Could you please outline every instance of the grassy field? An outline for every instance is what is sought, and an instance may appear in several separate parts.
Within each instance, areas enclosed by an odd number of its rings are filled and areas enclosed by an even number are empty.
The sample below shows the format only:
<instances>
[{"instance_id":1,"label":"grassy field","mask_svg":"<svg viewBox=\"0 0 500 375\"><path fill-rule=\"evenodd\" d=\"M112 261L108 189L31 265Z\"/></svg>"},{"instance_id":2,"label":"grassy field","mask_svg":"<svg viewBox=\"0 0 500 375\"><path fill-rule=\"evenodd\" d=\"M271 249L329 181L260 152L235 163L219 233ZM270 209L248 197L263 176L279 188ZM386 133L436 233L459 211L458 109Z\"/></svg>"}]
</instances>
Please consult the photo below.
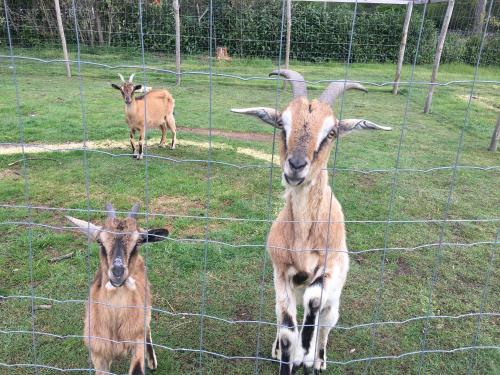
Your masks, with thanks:
<instances>
[{"instance_id":1,"label":"grassy field","mask_svg":"<svg viewBox=\"0 0 500 375\"><path fill-rule=\"evenodd\" d=\"M108 83L117 81L117 72L127 75L137 71L137 81L142 80L140 69L112 69L82 64L83 112L76 64L73 79L66 79L62 65L16 60L20 104L18 116L10 61L1 57L0 144L20 142L20 123L26 143L51 144L82 141L84 136L102 146L97 150L29 154L25 182L20 154L0 154L0 306L0 364L34 363L64 368L88 368L88 355L80 337L83 325L83 302L56 302L86 299L88 283L98 264L97 246L88 247L84 238L60 227L69 226L64 217L68 209L102 210L108 200L125 212L137 201L152 215L140 220L144 227L167 226L171 233L171 240L143 247L154 295L153 339L158 345L159 374L193 374L201 368L208 374L277 373L277 365L267 360L275 333L274 300L271 263L265 258L264 244L269 222L283 206L279 169L271 168L272 142L233 136L214 136L209 150L207 136L180 130L178 150L158 149L159 132L150 132L147 163L128 157L128 135L120 96ZM354 253L341 305L340 328L371 322L376 310L378 322L401 321L426 315L429 309L429 288L435 266L437 271L432 297L431 314L454 316L480 312L499 312L500 275L498 257L490 264L499 223L500 170L458 169L450 206L446 208L453 170L414 171L453 166L465 121L470 83L437 87L431 115L422 115L425 86L417 85L411 90L403 84L399 96L391 96L389 86L368 85L369 94L349 93L337 111L344 117L363 117L394 128L393 132L358 132L340 140L332 184L346 214L349 247L353 252L384 248L384 235L387 230L387 251L381 297L378 301L382 251ZM461 373L494 374L500 372L500 353L494 349L468 350L356 362L366 357L395 356L420 350L425 319L418 319L398 324L378 325L373 343L371 326L331 331L328 360L349 363L329 365L328 373L415 374L421 362L424 373ZM228 132L248 132L272 135L272 129L255 120L229 113L231 107L276 104L278 84L269 80L243 80L217 76L213 78L211 127ZM466 125L459 165L486 167L500 165L499 154L486 151L500 105L498 86L478 83ZM427 350L499 345L499 316L483 315L477 340L478 315L469 315L452 319L437 318L429 320ZM173 86L175 76L147 71L148 86L169 88L176 100L176 117L179 127L209 128L209 77L201 74L184 75L181 87ZM271 60L235 60L230 63L214 64L214 73L264 77L275 67ZM377 83L393 80L394 65L360 64L349 67L348 78ZM345 65L335 63L319 65L292 63L309 80L343 78ZM113 65L140 65L140 57L126 53L92 52L81 59ZM461 65L444 65L439 73L440 82L473 79L473 67ZM181 349L200 349L200 312L203 306L209 316L203 320L203 349L231 357L262 356L263 360L228 359ZM405 118L407 123L403 141L392 209L389 209L396 155ZM207 58L192 57L183 62L185 71L208 72ZM172 70L171 57L146 55L146 65ZM498 80L500 68L480 68L479 80ZM55 51L15 50L18 55L52 58ZM31 299L8 297L36 295L35 305L52 304L49 310L37 309L32 320ZM414 79L425 81L430 75L429 66L417 66ZM33 368L0 368L0 373L32 374ZM104 214L73 212L74 216L99 222ZM445 243L461 245L427 246L411 251L402 250L438 242L441 231ZM74 257L52 264L48 259L74 251ZM115 363L113 372L126 373L126 361ZM278 96L281 107L290 99L289 89ZM318 95L325 84L311 85L310 96ZM405 67L403 80L410 78L410 67ZM51 337L43 333L70 336L65 338ZM32 220L33 226L16 224ZM374 168L382 172L360 173ZM445 214L452 220L443 226ZM212 161L208 180L208 158ZM40 374L57 373L41 369ZM32 326L39 334L31 336ZM22 208L28 203L36 208Z\"/></svg>"}]
</instances>

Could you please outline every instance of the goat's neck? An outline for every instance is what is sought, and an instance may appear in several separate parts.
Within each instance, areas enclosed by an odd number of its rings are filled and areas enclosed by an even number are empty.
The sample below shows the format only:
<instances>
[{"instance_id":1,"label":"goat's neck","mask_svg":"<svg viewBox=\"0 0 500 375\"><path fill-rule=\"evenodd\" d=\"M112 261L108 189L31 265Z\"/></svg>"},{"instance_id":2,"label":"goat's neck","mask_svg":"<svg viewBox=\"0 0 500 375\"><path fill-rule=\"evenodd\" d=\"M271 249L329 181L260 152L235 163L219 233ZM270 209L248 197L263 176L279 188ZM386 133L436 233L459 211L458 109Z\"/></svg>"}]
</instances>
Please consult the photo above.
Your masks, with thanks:
<instances>
[{"instance_id":1,"label":"goat's neck","mask_svg":"<svg viewBox=\"0 0 500 375\"><path fill-rule=\"evenodd\" d=\"M126 104L125 102L125 112L128 114L134 114L136 110L136 105L135 98L132 98L132 100L130 104Z\"/></svg>"},{"instance_id":2,"label":"goat's neck","mask_svg":"<svg viewBox=\"0 0 500 375\"><path fill-rule=\"evenodd\" d=\"M325 211L321 207L326 203L323 202L325 197L330 190L328 183L328 176L326 171L322 171L318 176L318 177L306 185L292 188L288 187L285 194L286 198L286 203L289 210L290 219L294 222L294 232L302 232L306 237L311 228L315 223L313 222L323 219L319 216Z\"/></svg>"}]
</instances>

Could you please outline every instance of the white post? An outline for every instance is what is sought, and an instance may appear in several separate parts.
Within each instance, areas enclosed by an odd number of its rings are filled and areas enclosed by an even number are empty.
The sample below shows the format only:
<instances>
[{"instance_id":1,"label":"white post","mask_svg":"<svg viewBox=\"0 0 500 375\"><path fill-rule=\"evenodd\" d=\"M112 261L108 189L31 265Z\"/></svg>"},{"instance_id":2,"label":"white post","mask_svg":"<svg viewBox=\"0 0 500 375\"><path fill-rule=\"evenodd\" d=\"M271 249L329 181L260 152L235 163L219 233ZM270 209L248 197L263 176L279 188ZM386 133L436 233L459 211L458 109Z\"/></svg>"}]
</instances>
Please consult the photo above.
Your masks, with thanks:
<instances>
[{"instance_id":1,"label":"white post","mask_svg":"<svg viewBox=\"0 0 500 375\"><path fill-rule=\"evenodd\" d=\"M400 81L403 64L404 59L408 33L411 18L413 7L413 2L409 2L407 5L406 14L403 27L403 32L400 47L398 60L395 78L394 77L393 89L392 94L397 95L399 83Z\"/></svg>"},{"instance_id":2,"label":"white post","mask_svg":"<svg viewBox=\"0 0 500 375\"><path fill-rule=\"evenodd\" d=\"M60 35L63 52L65 63L67 75L68 78L71 78L71 73L68 53L67 49L66 40L63 27L60 7L59 0L54 0L54 3L55 7L59 33Z\"/></svg>"},{"instance_id":3,"label":"white post","mask_svg":"<svg viewBox=\"0 0 500 375\"><path fill-rule=\"evenodd\" d=\"M489 147L489 151L493 151L494 152L497 150L498 142L500 138L500 113L497 120L496 126L492 135L491 142Z\"/></svg>"},{"instance_id":4,"label":"white post","mask_svg":"<svg viewBox=\"0 0 500 375\"><path fill-rule=\"evenodd\" d=\"M176 86L180 85L181 81L181 63L180 40L180 25L179 4L179 0L173 0L173 7L175 14L175 31L176 35L175 50L176 75Z\"/></svg>"},{"instance_id":5,"label":"white post","mask_svg":"<svg viewBox=\"0 0 500 375\"><path fill-rule=\"evenodd\" d=\"M439 37L434 61L430 84L427 96L424 107L424 113L428 114L430 110L431 106L434 87L433 83L435 83L437 76L442 52L448 28L452 14L454 6L454 0L449 0L448 5Z\"/></svg>"}]
</instances>

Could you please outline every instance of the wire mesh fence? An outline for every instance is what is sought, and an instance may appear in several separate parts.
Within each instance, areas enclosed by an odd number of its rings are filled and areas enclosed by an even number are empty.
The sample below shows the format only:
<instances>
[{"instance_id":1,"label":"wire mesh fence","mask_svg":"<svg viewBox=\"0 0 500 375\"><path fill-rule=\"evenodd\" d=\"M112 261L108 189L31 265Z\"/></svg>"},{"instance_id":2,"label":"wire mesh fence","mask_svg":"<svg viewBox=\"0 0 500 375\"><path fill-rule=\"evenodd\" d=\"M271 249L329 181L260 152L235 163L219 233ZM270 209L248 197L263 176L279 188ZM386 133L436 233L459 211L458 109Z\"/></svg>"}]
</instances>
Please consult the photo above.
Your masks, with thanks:
<instances>
[{"instance_id":1,"label":"wire mesh fence","mask_svg":"<svg viewBox=\"0 0 500 375\"><path fill-rule=\"evenodd\" d=\"M176 87L174 13L170 2L61 1L62 18L69 49L72 78L66 78L53 2L37 1L30 5L3 0L0 69L2 78L0 164L0 239L0 373L94 373L90 353L83 344L83 321L89 290L99 266L99 246L74 234L65 214L100 224L106 215L105 202L113 202L120 216L126 215L132 203L141 202L138 223L144 228L169 227L170 235L165 241L141 247L152 292L152 305L114 307L150 310L152 335L161 373L277 373L281 362L270 357L276 329L272 267L265 248L266 237L283 203L278 149L281 135L273 129L229 113L230 107L268 106L283 109L291 98L288 85L266 74L284 66L286 30L286 1L181 1L182 84ZM330 334L326 373L494 373L499 363L498 249L500 228L500 163L497 155L486 150L499 111L499 2L485 2L478 32L475 2L456 2L430 115L422 113L438 36L447 4L415 4L398 96L391 93L405 10L401 5L314 3L292 2L291 68L303 73L313 98L332 80L353 80L367 86L369 94L344 94L333 107L337 118L365 118L393 128L391 133L348 136L337 140L327 168L332 189L343 206L351 266L341 300L340 320ZM167 87L176 100L179 146L176 150L158 149L155 130L146 137L144 160L134 160L128 144L121 97L108 84L118 82L117 72L127 76L136 72L136 82L153 87ZM227 47L230 61L218 61L216 47ZM119 362L108 373L127 373L128 363ZM321 248L281 249L285 251L318 252ZM112 340L116 345L130 340Z\"/></svg>"}]
</instances>

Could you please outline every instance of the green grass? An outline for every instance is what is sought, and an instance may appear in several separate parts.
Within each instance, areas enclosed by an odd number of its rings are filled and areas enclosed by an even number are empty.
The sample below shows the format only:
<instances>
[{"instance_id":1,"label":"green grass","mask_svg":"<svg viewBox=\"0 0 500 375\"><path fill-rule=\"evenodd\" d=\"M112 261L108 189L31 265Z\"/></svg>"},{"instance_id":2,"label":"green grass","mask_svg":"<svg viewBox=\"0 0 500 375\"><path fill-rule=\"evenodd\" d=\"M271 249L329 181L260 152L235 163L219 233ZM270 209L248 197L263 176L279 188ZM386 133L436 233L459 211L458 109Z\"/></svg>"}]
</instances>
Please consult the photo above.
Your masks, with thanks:
<instances>
[{"instance_id":1,"label":"green grass","mask_svg":"<svg viewBox=\"0 0 500 375\"><path fill-rule=\"evenodd\" d=\"M144 227L165 226L171 230L171 240L143 247L154 296L154 307L171 312L200 313L203 285L206 281L206 313L223 319L275 322L271 262L263 263L265 238L268 228L267 217L274 217L283 205L279 171L273 169L271 207L268 208L269 164L239 151L245 147L267 155L273 151L271 142L240 141L215 136L213 151L183 141L207 142L207 137L179 132L179 149L171 150L157 148L158 132L152 132L149 152L165 158L150 158L147 163L122 156L115 157L92 151L87 153L87 171L81 151L34 154L27 163L29 190L25 191L20 155L0 155L0 240L0 295L30 295L29 248L32 244L33 291L38 297L85 300L89 277L98 265L97 248L72 232L51 228L67 226L62 209L83 208L102 209L109 200L122 211L138 201L156 215L140 221ZM380 274L381 252L368 252L351 256L351 271L342 297L340 327L370 322L375 308L380 308L379 321L403 320L427 314L429 286L439 248L430 247L411 252L388 251L385 266L384 287L380 302L376 300ZM68 80L61 65L17 61L17 76L20 92L20 118L26 143L81 142L83 135L78 77ZM436 88L432 114L422 115L425 87L416 85L410 97L399 167L423 169L453 165L466 112L470 83ZM365 117L395 129L391 132L356 133L340 140L336 167L362 170L394 168L409 90L403 85L399 96L391 96L389 87L369 87L369 94L348 93L343 108L343 117ZM389 249L438 242L442 224L424 221L444 218L452 171L448 169L425 173L399 172L391 220L403 221L389 224L387 242ZM393 176L390 172L364 174L340 169L331 182L346 214L349 248L354 251L383 247ZM479 311L493 246L486 244L468 247L444 246L433 296L432 314L453 316ZM120 95L108 85L116 80L116 71L84 64L82 68L85 120L88 138L93 141L115 140L127 147L128 137ZM370 327L331 332L328 360L344 361L371 356L392 356L420 350L423 319L378 327L372 352ZM230 131L272 134L272 129L257 121L229 113L231 107L275 104L277 82L260 80L243 81L222 76L213 79L212 128ZM87 368L89 356L80 338L60 339L37 334L34 354L31 334L0 334L0 363L33 363L35 353L37 363L63 368ZM459 169L448 215L450 219L498 219L500 175L498 170ZM499 166L499 155L485 151L499 110L499 96L496 86L479 84L467 124L459 165ZM181 127L209 128L209 80L205 75L185 75L181 87L173 86L174 76L147 72L148 86L168 87L176 99L176 120ZM204 349L230 356L256 356L258 324L230 324L208 318L204 319ZM172 348L200 348L200 319L196 316L182 316L154 312L152 325L154 342ZM476 328L477 316L458 319L435 319L429 324L428 349L449 349L471 346ZM52 303L52 310L36 310L34 324L37 331L68 335L82 335L83 303ZM0 61L2 92L0 103L1 142L19 142L20 136L14 89L7 59ZM499 222L454 222L446 224L443 241L461 243L492 242ZM0 330L32 330L31 303L29 299L0 299ZM474 351L425 355L423 368L426 373L465 373L474 356ZM199 354L158 348L159 374L192 374L199 369ZM272 60L235 60L231 63L215 64L213 72L265 77L274 67ZM206 354L201 357L206 374L252 374L255 362L247 360L228 360ZM371 374L417 374L419 359L418 354L396 359L374 360L368 369ZM394 66L379 64L355 64L348 71L350 79L375 82L392 81ZM309 80L344 77L343 64L301 64L291 64ZM500 369L499 351L478 350L474 374L496 374ZM83 55L81 59L108 63L140 65L140 57L116 51L112 54L101 52ZM498 345L498 317L483 316L478 345ZM473 79L473 67L461 65L443 65L438 76L442 82ZM484 312L498 312L499 268L495 257ZM267 324L260 325L260 356L269 357L275 327ZM361 373L365 362L329 366L328 374ZM207 59L191 57L183 62L186 71L208 71ZM171 70L172 58L147 54L146 64ZM479 80L498 79L500 68L491 67L479 70ZM53 58L56 51L15 50L17 54ZM262 360L258 365L261 374L277 373L277 365ZM420 82L429 78L429 66L417 66L415 76ZM49 258L74 251L75 257L56 263L48 262ZM208 189L206 159L210 156L216 163L211 164L210 193ZM114 372L127 372L126 360L114 365ZM32 374L32 369L13 368L8 374ZM26 192L31 205L56 210L17 208L26 204ZM11 223L30 219L38 225L29 227ZM288 91L279 97L281 107L291 98ZM311 96L318 94L325 84L310 87ZM222 163L254 166L241 170ZM104 217L97 213L90 216L97 223ZM405 67L403 79L409 79L410 67ZM205 220L208 193L210 198L208 209L209 221ZM121 155L124 150L108 149L112 154ZM211 242L205 247L206 226ZM264 281L261 301L259 285L263 276ZM34 305L51 303L37 300ZM85 219L87 214L73 213Z\"/></svg>"}]
</instances>

